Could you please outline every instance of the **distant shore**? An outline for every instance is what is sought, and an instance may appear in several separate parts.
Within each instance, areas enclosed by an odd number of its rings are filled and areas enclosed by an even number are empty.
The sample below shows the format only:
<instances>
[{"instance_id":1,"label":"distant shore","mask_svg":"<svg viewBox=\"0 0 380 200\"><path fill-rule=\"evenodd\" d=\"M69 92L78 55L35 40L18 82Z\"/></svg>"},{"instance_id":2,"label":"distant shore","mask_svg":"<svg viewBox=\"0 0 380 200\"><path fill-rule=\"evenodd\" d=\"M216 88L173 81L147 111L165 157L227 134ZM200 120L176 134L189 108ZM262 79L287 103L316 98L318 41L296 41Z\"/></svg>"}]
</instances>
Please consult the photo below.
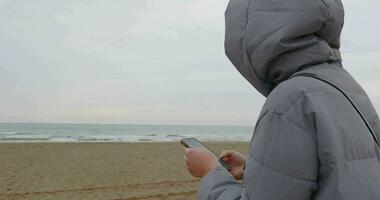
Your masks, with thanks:
<instances>
[{"instance_id":1,"label":"distant shore","mask_svg":"<svg viewBox=\"0 0 380 200\"><path fill-rule=\"evenodd\" d=\"M0 199L21 199L42 200L46 199L67 200L119 199L128 200L153 199L195 199L199 180L190 176L183 166L183 147L177 142L154 142L132 143L107 143L0 143L0 195ZM249 142L208 142L207 145L216 152L226 149L234 149L246 154Z\"/></svg>"}]
</instances>

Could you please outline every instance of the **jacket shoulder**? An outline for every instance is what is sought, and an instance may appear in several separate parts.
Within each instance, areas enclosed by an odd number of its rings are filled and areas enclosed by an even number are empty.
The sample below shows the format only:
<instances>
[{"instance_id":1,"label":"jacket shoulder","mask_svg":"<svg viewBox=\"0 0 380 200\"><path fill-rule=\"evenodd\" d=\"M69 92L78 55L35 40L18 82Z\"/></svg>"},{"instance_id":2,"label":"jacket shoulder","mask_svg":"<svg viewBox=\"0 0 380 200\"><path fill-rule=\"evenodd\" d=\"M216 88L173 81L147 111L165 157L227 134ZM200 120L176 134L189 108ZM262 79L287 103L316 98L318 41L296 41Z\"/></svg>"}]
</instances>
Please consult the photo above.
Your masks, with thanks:
<instances>
[{"instance_id":1,"label":"jacket shoulder","mask_svg":"<svg viewBox=\"0 0 380 200\"><path fill-rule=\"evenodd\" d=\"M312 78L306 77L295 77L283 82L276 87L272 91L268 96L266 101L264 105L264 110L276 112L282 114L286 114L290 109L298 104L305 106L311 102L307 101L308 96L314 93L323 91L327 91L336 92L330 87L318 80Z\"/></svg>"}]
</instances>

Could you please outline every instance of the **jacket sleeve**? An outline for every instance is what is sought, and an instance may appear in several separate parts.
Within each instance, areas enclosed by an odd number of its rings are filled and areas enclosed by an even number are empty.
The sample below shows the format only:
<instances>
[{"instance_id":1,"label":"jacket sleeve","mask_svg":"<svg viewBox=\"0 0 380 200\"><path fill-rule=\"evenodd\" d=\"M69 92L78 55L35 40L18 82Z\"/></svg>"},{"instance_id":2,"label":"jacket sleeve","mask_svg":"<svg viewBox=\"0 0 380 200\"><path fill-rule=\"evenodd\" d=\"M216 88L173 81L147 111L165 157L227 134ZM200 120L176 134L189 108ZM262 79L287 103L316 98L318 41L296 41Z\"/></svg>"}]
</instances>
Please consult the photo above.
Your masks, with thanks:
<instances>
[{"instance_id":1,"label":"jacket sleeve","mask_svg":"<svg viewBox=\"0 0 380 200\"><path fill-rule=\"evenodd\" d=\"M285 199L300 200L306 200L310 199L312 192L316 189L317 183L318 165L317 158L316 143L312 136L315 132L306 129L299 125L299 123L282 114L276 113L270 113L262 117L256 128L250 147L243 179L243 184L237 181L224 169L220 167L211 172L201 180L198 198L200 200L232 200L236 199L253 200L281 200Z\"/></svg>"}]
</instances>

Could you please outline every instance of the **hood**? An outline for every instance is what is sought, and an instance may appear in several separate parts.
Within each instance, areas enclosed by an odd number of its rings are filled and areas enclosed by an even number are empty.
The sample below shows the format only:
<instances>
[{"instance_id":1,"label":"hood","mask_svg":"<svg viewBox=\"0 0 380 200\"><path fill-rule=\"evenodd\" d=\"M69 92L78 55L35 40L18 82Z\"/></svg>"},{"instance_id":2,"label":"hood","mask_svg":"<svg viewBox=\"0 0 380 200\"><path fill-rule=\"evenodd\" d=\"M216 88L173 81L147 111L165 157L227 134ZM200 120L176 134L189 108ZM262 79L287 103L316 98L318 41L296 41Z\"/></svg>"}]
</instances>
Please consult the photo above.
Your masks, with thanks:
<instances>
[{"instance_id":1,"label":"hood","mask_svg":"<svg viewBox=\"0 0 380 200\"><path fill-rule=\"evenodd\" d=\"M319 64L341 62L341 58L339 50L340 46L340 36L344 21L344 13L343 6L340 0L230 0L225 15L226 30L225 37L225 51L227 56L240 73L261 93L266 97L279 84L290 77L294 73L308 67Z\"/></svg>"}]
</instances>

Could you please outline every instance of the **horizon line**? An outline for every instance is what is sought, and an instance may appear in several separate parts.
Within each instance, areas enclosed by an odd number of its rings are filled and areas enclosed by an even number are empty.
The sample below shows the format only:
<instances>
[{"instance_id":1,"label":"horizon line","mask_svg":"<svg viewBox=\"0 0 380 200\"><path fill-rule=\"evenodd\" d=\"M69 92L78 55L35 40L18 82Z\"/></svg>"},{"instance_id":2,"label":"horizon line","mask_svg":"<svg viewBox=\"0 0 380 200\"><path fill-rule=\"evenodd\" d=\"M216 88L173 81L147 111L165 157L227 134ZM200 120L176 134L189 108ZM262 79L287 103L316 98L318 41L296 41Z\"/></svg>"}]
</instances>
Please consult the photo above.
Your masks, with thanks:
<instances>
[{"instance_id":1,"label":"horizon line","mask_svg":"<svg viewBox=\"0 0 380 200\"><path fill-rule=\"evenodd\" d=\"M64 124L83 125L138 125L157 126L205 126L211 126L238 127L254 127L254 125L246 125L240 124L242 125L227 124L229 125L223 124L184 124L156 123L116 123L96 122L29 122L25 121L19 122L12 122L0 121L0 124Z\"/></svg>"}]
</instances>

